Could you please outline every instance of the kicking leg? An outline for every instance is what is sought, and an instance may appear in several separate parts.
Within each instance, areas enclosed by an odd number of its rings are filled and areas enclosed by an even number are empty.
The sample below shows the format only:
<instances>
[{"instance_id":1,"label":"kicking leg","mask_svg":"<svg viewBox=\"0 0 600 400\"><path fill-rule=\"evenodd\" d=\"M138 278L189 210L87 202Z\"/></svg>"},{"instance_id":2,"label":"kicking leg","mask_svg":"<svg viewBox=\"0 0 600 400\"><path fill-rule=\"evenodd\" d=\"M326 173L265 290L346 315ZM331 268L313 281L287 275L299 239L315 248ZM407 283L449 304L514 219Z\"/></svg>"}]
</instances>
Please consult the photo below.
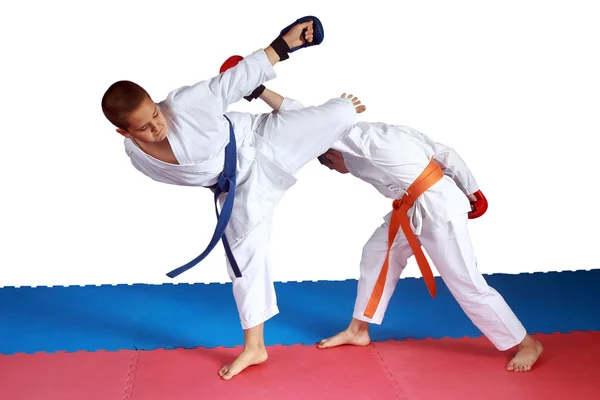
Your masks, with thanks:
<instances>
[{"instance_id":1,"label":"kicking leg","mask_svg":"<svg viewBox=\"0 0 600 400\"><path fill-rule=\"evenodd\" d=\"M390 212L386 218L386 222L377 228L363 249L356 301L352 320L347 329L330 338L323 340L318 344L318 348L328 348L346 344L364 346L370 343L368 328L369 323L381 325L386 310L402 272L406 266L408 258L412 257L412 251L401 230L396 237L390 253L389 267L386 282L379 305L372 319L365 317L364 313L387 255L389 223Z\"/></svg>"},{"instance_id":2,"label":"kicking leg","mask_svg":"<svg viewBox=\"0 0 600 400\"><path fill-rule=\"evenodd\" d=\"M268 149L273 152L278 164L285 165L288 172L294 175L305 165L327 151L334 143L348 133L355 122L357 113L362 112L365 106L360 106L358 102L350 98L334 98L319 106L313 106L302 108L295 108L268 114L255 128L255 132L263 139Z\"/></svg>"},{"instance_id":3,"label":"kicking leg","mask_svg":"<svg viewBox=\"0 0 600 400\"><path fill-rule=\"evenodd\" d=\"M264 322L278 313L275 291L269 262L268 247L272 225L272 215L262 222L233 248L232 252L242 274L242 278L235 278L228 263L228 270L233 283L233 292L244 332L244 348L242 352L232 363L225 366L219 371L219 375L226 380L230 379L248 367L262 363L269 359L264 342Z\"/></svg>"},{"instance_id":4,"label":"kicking leg","mask_svg":"<svg viewBox=\"0 0 600 400\"><path fill-rule=\"evenodd\" d=\"M422 231L421 242L432 260L450 291L469 318L495 346L499 350L504 351L517 346L517 354L506 367L507 370L522 371L529 371L544 349L541 343L529 336L521 323L503 298L496 290L489 286L477 267L475 254L467 228L467 214L439 227L428 227Z\"/></svg>"}]
</instances>

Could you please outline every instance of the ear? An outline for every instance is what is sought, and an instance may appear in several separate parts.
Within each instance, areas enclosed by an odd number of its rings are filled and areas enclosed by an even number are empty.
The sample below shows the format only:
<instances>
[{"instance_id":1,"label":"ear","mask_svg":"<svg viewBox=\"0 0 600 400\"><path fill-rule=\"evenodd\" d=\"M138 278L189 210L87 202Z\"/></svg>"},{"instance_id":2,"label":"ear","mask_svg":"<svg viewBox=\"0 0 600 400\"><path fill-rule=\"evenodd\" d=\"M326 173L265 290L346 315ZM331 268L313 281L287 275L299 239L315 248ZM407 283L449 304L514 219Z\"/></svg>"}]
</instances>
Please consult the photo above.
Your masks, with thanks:
<instances>
[{"instance_id":1,"label":"ear","mask_svg":"<svg viewBox=\"0 0 600 400\"><path fill-rule=\"evenodd\" d=\"M325 158L330 161L333 162L334 162L339 158L336 155L328 152L328 153L325 154Z\"/></svg>"},{"instance_id":2,"label":"ear","mask_svg":"<svg viewBox=\"0 0 600 400\"><path fill-rule=\"evenodd\" d=\"M131 136L128 132L120 128L117 128L116 131L123 136L127 138L130 138Z\"/></svg>"}]
</instances>

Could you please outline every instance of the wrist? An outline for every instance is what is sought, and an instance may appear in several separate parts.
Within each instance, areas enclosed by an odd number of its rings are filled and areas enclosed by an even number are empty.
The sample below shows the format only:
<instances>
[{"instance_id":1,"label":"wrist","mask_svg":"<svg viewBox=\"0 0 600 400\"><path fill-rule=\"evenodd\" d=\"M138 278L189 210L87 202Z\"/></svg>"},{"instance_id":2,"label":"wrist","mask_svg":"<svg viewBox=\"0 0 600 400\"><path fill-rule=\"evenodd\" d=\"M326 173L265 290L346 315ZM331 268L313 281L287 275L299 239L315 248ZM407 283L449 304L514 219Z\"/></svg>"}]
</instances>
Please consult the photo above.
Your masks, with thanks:
<instances>
[{"instance_id":1,"label":"wrist","mask_svg":"<svg viewBox=\"0 0 600 400\"><path fill-rule=\"evenodd\" d=\"M246 96L243 98L250 102L255 99L259 98L262 95L266 88L265 86L261 84L261 85L254 90L250 95Z\"/></svg>"},{"instance_id":2,"label":"wrist","mask_svg":"<svg viewBox=\"0 0 600 400\"><path fill-rule=\"evenodd\" d=\"M269 46L264 49L264 51L270 64L273 66L279 62L280 61L279 56L271 46Z\"/></svg>"},{"instance_id":3,"label":"wrist","mask_svg":"<svg viewBox=\"0 0 600 400\"><path fill-rule=\"evenodd\" d=\"M283 61L289 58L288 52L289 53L291 49L291 48L287 41L282 36L278 36L270 45L270 46L279 57L279 61Z\"/></svg>"}]
</instances>

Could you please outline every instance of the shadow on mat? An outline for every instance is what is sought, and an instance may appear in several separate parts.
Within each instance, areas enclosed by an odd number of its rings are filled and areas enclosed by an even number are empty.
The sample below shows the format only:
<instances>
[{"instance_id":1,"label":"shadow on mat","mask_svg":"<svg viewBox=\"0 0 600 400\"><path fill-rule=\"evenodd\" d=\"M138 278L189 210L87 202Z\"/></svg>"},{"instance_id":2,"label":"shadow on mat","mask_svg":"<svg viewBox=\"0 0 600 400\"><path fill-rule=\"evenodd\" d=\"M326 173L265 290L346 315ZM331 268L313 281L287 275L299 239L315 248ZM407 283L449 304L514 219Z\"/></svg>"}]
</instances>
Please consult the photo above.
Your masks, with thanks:
<instances>
[{"instance_id":1,"label":"shadow on mat","mask_svg":"<svg viewBox=\"0 0 600 400\"><path fill-rule=\"evenodd\" d=\"M195 348L177 349L180 351L184 351L188 354L192 354L194 357L198 357L206 359L212 359L215 363L216 367L220 368L233 362L235 358L240 354L236 349L216 348L211 348L211 349L200 347ZM165 350L168 351L175 351L173 350ZM150 350L143 350L146 351L152 351Z\"/></svg>"},{"instance_id":2,"label":"shadow on mat","mask_svg":"<svg viewBox=\"0 0 600 400\"><path fill-rule=\"evenodd\" d=\"M430 339L377 343L373 343L376 349L381 349L385 354L385 349L393 348L397 352L401 353L403 348L410 346L418 347L421 350L438 354L445 354L452 353L464 356L476 356L477 358L498 360L498 362L506 364L516 355L516 348L510 349L506 351L498 351L489 340L482 336L475 341L470 338L458 339ZM548 356L540 358L536 364L537 368L543 366L547 361Z\"/></svg>"}]
</instances>

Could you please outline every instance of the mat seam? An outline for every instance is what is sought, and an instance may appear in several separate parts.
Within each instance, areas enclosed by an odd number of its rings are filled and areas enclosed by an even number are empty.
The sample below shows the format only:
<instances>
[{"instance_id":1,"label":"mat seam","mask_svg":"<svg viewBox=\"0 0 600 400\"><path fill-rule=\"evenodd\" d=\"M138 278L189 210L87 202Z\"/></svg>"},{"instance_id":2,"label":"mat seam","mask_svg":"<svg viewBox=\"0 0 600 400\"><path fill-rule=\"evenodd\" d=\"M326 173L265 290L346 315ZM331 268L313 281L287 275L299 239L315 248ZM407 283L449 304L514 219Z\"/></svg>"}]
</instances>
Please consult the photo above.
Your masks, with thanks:
<instances>
[{"instance_id":1,"label":"mat seam","mask_svg":"<svg viewBox=\"0 0 600 400\"><path fill-rule=\"evenodd\" d=\"M134 384L138 364L139 356L139 350L136 348L134 353L130 359L126 382L126 385L122 399L122 400L131 399L133 394Z\"/></svg>"},{"instance_id":2,"label":"mat seam","mask_svg":"<svg viewBox=\"0 0 600 400\"><path fill-rule=\"evenodd\" d=\"M408 400L398 382L390 370L382 356L377 349L374 344L375 343L370 343L368 347L370 348L371 353L376 360L379 366L389 382L395 393L397 397L401 400Z\"/></svg>"},{"instance_id":3,"label":"mat seam","mask_svg":"<svg viewBox=\"0 0 600 400\"><path fill-rule=\"evenodd\" d=\"M143 334L145 325L147 321L145 318L147 312L137 315L137 328L134 335L133 342L134 353L130 359L129 369L128 370L125 391L122 400L132 399L133 395L135 380L139 363L140 348L138 346L142 340L144 335ZM142 292L144 296L148 291L148 286L144 286Z\"/></svg>"}]
</instances>

